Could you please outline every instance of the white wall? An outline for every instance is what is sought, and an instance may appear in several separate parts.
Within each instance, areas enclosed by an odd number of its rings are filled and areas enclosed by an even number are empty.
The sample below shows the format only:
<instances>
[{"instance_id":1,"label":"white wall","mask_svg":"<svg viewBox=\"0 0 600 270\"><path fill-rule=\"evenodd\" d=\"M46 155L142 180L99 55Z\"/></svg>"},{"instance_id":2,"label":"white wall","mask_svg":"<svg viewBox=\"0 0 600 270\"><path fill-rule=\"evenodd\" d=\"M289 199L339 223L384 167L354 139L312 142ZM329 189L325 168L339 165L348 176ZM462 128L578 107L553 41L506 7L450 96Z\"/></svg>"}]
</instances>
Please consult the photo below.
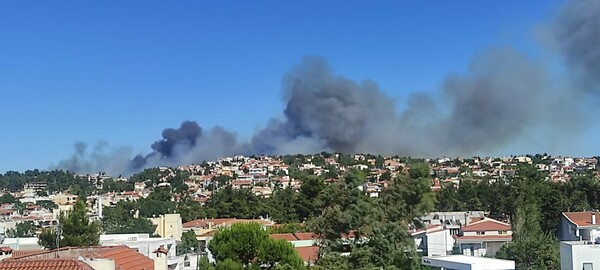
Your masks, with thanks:
<instances>
[{"instance_id":1,"label":"white wall","mask_svg":"<svg viewBox=\"0 0 600 270\"><path fill-rule=\"evenodd\" d=\"M448 251L452 251L454 244L454 238L450 234L448 229L439 231L427 233L427 252L428 256L443 256L448 255Z\"/></svg>"},{"instance_id":2,"label":"white wall","mask_svg":"<svg viewBox=\"0 0 600 270\"><path fill-rule=\"evenodd\" d=\"M123 245L136 249L138 252L147 257L153 259L157 256L153 251L157 250L161 246L169 249L168 258L176 256L176 242L174 238L150 238L148 234L106 234L100 236L100 243L102 246Z\"/></svg>"},{"instance_id":3,"label":"white wall","mask_svg":"<svg viewBox=\"0 0 600 270\"><path fill-rule=\"evenodd\" d=\"M561 258L561 269L566 270L583 269L583 263L592 263L594 269L600 269L600 245L596 245L580 244L583 242L579 242L579 244L571 242L561 242L560 250Z\"/></svg>"}]
</instances>

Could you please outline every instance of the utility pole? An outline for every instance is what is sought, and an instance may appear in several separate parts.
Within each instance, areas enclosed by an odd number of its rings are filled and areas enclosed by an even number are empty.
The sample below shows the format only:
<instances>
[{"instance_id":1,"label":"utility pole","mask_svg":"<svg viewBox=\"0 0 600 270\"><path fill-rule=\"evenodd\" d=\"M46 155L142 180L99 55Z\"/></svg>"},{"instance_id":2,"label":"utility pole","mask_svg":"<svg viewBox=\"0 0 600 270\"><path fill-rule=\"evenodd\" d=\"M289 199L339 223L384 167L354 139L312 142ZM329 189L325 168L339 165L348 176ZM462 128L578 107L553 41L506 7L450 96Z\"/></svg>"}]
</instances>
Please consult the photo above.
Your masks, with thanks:
<instances>
[{"instance_id":1,"label":"utility pole","mask_svg":"<svg viewBox=\"0 0 600 270\"><path fill-rule=\"evenodd\" d=\"M60 224L58 224L57 229L56 243L57 245L55 252L55 258L58 258L58 251L60 247L60 242L62 231Z\"/></svg>"}]
</instances>

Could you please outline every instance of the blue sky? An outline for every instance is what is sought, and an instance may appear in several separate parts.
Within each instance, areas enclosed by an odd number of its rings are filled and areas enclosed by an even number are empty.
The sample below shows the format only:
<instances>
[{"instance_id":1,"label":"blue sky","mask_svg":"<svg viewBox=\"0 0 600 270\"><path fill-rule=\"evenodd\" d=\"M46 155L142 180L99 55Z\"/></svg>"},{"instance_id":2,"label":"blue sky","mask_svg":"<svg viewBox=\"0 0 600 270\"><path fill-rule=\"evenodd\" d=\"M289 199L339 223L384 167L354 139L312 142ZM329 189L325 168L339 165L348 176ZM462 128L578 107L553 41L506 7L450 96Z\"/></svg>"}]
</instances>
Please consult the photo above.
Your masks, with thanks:
<instances>
[{"instance_id":1,"label":"blue sky","mask_svg":"<svg viewBox=\"0 0 600 270\"><path fill-rule=\"evenodd\" d=\"M281 76L306 54L325 57L337 73L356 80L374 79L386 94L396 99L400 108L411 91L435 91L447 73L464 71L474 52L491 45L512 45L533 55L541 54L532 33L535 26L553 14L562 1L431 1L241 1L103 1L99 2L43 1L0 1L0 88L2 100L0 108L0 171L45 168L72 153L74 141L83 141L93 144L102 139L114 146L131 146L137 152L147 152L151 143L159 138L163 127L177 127L182 120L195 120L205 127L219 125L237 132L241 139L248 138L272 117L282 112Z\"/></svg>"}]
</instances>

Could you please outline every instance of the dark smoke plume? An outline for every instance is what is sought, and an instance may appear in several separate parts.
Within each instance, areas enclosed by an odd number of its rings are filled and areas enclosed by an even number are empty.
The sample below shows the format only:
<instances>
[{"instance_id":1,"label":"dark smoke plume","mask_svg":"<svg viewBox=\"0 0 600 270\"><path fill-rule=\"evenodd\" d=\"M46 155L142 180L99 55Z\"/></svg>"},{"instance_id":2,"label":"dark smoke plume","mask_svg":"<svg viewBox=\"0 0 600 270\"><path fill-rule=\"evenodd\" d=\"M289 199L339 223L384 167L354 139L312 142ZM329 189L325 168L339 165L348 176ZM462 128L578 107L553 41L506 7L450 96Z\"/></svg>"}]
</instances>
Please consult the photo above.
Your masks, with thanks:
<instances>
[{"instance_id":1,"label":"dark smoke plume","mask_svg":"<svg viewBox=\"0 0 600 270\"><path fill-rule=\"evenodd\" d=\"M574 92L559 88L548 77L548 68L525 54L510 48L491 48L475 54L466 74L451 74L446 77L440 90L428 93L412 93L403 111L397 111L395 102L381 91L375 82L368 80L359 82L334 74L323 58L306 57L283 77L283 89L286 105L282 119L273 119L247 142L238 142L236 134L219 127L204 130L196 122L186 121L179 128L163 130L162 139L151 145L152 152L134 157L127 150L97 151L87 154L84 147L80 147L70 159L63 161L57 166L79 172L105 171L127 175L144 168L163 165L170 166L200 162L224 156L240 154L280 154L328 151L348 153L371 153L387 155L440 156L490 154L516 142L531 139L529 135L542 129L549 132L543 136L564 135L564 128L578 122L577 107L581 105L578 98L573 98ZM567 3L551 26L557 38L561 55L565 59L568 70L578 84L587 89L597 89L600 79L600 45L600 0L580 0Z\"/></svg>"},{"instance_id":2,"label":"dark smoke plume","mask_svg":"<svg viewBox=\"0 0 600 270\"><path fill-rule=\"evenodd\" d=\"M572 76L578 87L584 90L600 93L600 9L600 1L594 0L578 0L574 1L568 1L562 9L552 27L556 43L560 52L563 56Z\"/></svg>"}]
</instances>

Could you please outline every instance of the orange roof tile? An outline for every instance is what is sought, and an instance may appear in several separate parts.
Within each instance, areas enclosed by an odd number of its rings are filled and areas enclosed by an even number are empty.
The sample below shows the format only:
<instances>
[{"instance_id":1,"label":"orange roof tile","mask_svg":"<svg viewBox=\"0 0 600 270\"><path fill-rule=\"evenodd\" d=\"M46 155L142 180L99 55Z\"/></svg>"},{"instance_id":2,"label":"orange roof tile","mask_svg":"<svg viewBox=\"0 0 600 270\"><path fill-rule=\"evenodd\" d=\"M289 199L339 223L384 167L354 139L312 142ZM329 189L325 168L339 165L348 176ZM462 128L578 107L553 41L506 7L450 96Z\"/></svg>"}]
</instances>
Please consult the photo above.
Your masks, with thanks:
<instances>
[{"instance_id":1,"label":"orange roof tile","mask_svg":"<svg viewBox=\"0 0 600 270\"><path fill-rule=\"evenodd\" d=\"M0 261L0 269L9 270L93 270L93 268L83 262L76 259L27 259L25 260L6 260Z\"/></svg>"},{"instance_id":2,"label":"orange roof tile","mask_svg":"<svg viewBox=\"0 0 600 270\"><path fill-rule=\"evenodd\" d=\"M23 255L18 255L13 252L13 257L6 260L15 261L45 261L56 255L66 258L66 256L73 257L98 258L111 259L115 261L115 266L120 270L138 270L142 269L147 270L154 270L154 265L153 260L141 254L135 250L126 246L98 246L96 247L66 247L55 250L47 250L37 251L34 253Z\"/></svg>"},{"instance_id":3,"label":"orange roof tile","mask_svg":"<svg viewBox=\"0 0 600 270\"><path fill-rule=\"evenodd\" d=\"M463 231L467 232L478 231L507 231L511 230L511 228L510 224L499 221L492 219L483 219L485 220L478 221L476 222L463 227Z\"/></svg>"},{"instance_id":4,"label":"orange roof tile","mask_svg":"<svg viewBox=\"0 0 600 270\"><path fill-rule=\"evenodd\" d=\"M126 246L114 246L116 247L102 248L95 251L93 255L97 254L97 258L111 259L115 261L115 266L122 270L138 270L142 269L147 270L154 270L154 264L153 260L145 256L133 249Z\"/></svg>"},{"instance_id":5,"label":"orange roof tile","mask_svg":"<svg viewBox=\"0 0 600 270\"><path fill-rule=\"evenodd\" d=\"M309 232L311 233L296 233L294 234L297 239L300 240L310 240L317 239L318 237L315 233Z\"/></svg>"},{"instance_id":6,"label":"orange roof tile","mask_svg":"<svg viewBox=\"0 0 600 270\"><path fill-rule=\"evenodd\" d=\"M282 239L288 241L296 241L298 240L293 234L289 233L285 233L281 234L271 234L270 237L277 240Z\"/></svg>"},{"instance_id":7,"label":"orange roof tile","mask_svg":"<svg viewBox=\"0 0 600 270\"><path fill-rule=\"evenodd\" d=\"M207 227L209 222L212 222L213 227L214 226L218 226L230 221L235 220L232 218L223 218L219 219L199 219L190 221L182 224L183 228L200 227Z\"/></svg>"},{"instance_id":8,"label":"orange roof tile","mask_svg":"<svg viewBox=\"0 0 600 270\"><path fill-rule=\"evenodd\" d=\"M454 235L453 238L459 242L463 242L482 241L490 241L488 242L498 241L503 242L512 241L512 235L485 235L465 236L460 236Z\"/></svg>"},{"instance_id":9,"label":"orange roof tile","mask_svg":"<svg viewBox=\"0 0 600 270\"><path fill-rule=\"evenodd\" d=\"M586 212L564 212L563 215L564 216L572 223L578 226L599 226L600 228L600 213L596 212L594 214L596 217L596 225L592 224L592 213L594 212L588 211Z\"/></svg>"},{"instance_id":10,"label":"orange roof tile","mask_svg":"<svg viewBox=\"0 0 600 270\"><path fill-rule=\"evenodd\" d=\"M47 253L48 251L49 250L36 249L33 249L29 250L13 250L12 254L12 258L16 258L23 257L30 255L42 253Z\"/></svg>"},{"instance_id":11,"label":"orange roof tile","mask_svg":"<svg viewBox=\"0 0 600 270\"><path fill-rule=\"evenodd\" d=\"M296 247L295 249L297 252L299 256L304 262L308 262L313 263L318 259L319 250L319 246L309 246L307 247Z\"/></svg>"}]
</instances>

